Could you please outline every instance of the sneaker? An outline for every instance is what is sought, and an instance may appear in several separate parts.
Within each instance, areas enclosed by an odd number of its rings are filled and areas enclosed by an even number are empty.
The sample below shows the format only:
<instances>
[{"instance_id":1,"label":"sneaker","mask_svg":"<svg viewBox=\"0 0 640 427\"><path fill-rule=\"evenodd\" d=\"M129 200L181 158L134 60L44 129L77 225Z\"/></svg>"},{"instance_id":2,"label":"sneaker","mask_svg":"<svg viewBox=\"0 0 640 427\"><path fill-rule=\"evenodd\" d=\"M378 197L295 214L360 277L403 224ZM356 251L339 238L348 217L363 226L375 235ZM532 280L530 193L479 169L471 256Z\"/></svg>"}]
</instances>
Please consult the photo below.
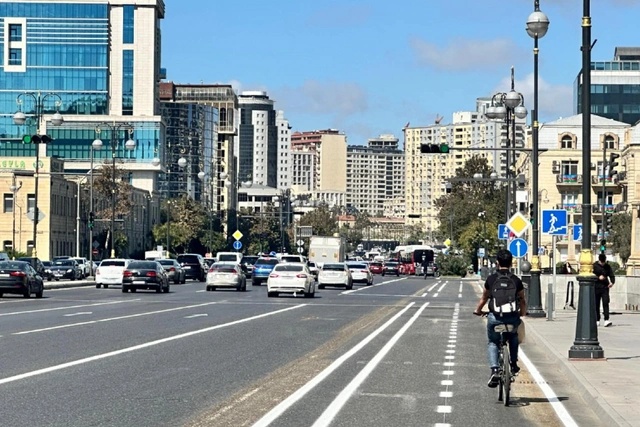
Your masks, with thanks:
<instances>
[{"instance_id":1,"label":"sneaker","mask_svg":"<svg viewBox=\"0 0 640 427\"><path fill-rule=\"evenodd\" d=\"M602 326L602 322L599 320L597 320L597 326Z\"/></svg>"},{"instance_id":2,"label":"sneaker","mask_svg":"<svg viewBox=\"0 0 640 427\"><path fill-rule=\"evenodd\" d=\"M499 376L499 369L497 368L492 368L492 371L490 379L487 385L491 388L496 388L499 384L500 381Z\"/></svg>"},{"instance_id":3,"label":"sneaker","mask_svg":"<svg viewBox=\"0 0 640 427\"><path fill-rule=\"evenodd\" d=\"M511 364L511 371L512 375L516 375L520 372L520 368L517 363L515 363Z\"/></svg>"},{"instance_id":4,"label":"sneaker","mask_svg":"<svg viewBox=\"0 0 640 427\"><path fill-rule=\"evenodd\" d=\"M605 320L604 323L604 327L608 327L612 325L612 322L609 320Z\"/></svg>"}]
</instances>

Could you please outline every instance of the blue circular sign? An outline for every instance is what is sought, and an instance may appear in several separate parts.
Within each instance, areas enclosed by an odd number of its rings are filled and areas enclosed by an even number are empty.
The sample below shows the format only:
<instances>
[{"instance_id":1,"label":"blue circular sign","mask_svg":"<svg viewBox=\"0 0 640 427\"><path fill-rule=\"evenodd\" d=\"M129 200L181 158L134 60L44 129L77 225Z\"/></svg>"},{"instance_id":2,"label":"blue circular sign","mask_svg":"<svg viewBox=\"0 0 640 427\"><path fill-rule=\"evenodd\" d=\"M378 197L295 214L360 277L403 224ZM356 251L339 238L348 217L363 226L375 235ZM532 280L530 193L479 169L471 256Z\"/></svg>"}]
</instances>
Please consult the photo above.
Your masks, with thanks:
<instances>
[{"instance_id":1,"label":"blue circular sign","mask_svg":"<svg viewBox=\"0 0 640 427\"><path fill-rule=\"evenodd\" d=\"M242 243L239 241L235 241L233 244L234 249L236 250L240 250L242 247Z\"/></svg>"},{"instance_id":2,"label":"blue circular sign","mask_svg":"<svg viewBox=\"0 0 640 427\"><path fill-rule=\"evenodd\" d=\"M269 254L269 256L274 257L278 254L274 251L271 251Z\"/></svg>"}]
</instances>

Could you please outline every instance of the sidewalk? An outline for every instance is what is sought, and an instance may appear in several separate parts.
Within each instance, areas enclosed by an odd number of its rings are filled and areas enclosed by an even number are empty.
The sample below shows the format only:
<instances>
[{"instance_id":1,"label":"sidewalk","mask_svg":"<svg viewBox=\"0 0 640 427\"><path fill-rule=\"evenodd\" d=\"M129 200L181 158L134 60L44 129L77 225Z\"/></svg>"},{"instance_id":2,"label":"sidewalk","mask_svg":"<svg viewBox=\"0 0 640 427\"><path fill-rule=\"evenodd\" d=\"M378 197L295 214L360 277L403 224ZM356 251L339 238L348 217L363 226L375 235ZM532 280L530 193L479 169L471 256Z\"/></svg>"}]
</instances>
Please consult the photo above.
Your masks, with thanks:
<instances>
[{"instance_id":1,"label":"sidewalk","mask_svg":"<svg viewBox=\"0 0 640 427\"><path fill-rule=\"evenodd\" d=\"M575 381L577 388L582 390L582 397L606 426L640 426L640 379L638 375L640 371L640 312L617 312L611 315L612 327L598 327L598 337L605 354L605 360L587 361L569 361L568 351L574 341L577 312L573 310L568 311L560 309L555 312L554 322L543 319L525 318L527 336L534 339L523 345L525 349L527 345L535 345L545 348L564 366L567 376Z\"/></svg>"}]
</instances>

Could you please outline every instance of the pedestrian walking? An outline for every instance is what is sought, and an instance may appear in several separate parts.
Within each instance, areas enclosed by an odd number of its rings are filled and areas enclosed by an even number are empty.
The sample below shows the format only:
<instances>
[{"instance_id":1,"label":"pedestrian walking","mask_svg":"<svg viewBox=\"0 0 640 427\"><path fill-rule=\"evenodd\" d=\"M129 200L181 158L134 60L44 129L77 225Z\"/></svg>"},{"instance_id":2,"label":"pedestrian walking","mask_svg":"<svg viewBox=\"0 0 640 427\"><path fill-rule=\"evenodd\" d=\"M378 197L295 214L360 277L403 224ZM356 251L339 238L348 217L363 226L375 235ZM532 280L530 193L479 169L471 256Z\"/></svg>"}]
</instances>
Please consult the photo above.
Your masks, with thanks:
<instances>
[{"instance_id":1,"label":"pedestrian walking","mask_svg":"<svg viewBox=\"0 0 640 427\"><path fill-rule=\"evenodd\" d=\"M599 260L594 264L593 271L597 278L595 288L596 318L599 325L601 320L600 309L600 303L602 302L603 315L604 319L602 325L608 327L612 325L612 323L609 319L609 308L610 298L609 294L610 288L615 284L615 278L613 270L607 261L606 255L601 253L599 256Z\"/></svg>"},{"instance_id":2,"label":"pedestrian walking","mask_svg":"<svg viewBox=\"0 0 640 427\"><path fill-rule=\"evenodd\" d=\"M570 308L575 310L574 301L574 284L573 279L569 277L567 280L566 293L566 297L564 309ZM566 261L562 268L561 273L570 276L576 273L576 272L568 261Z\"/></svg>"}]
</instances>

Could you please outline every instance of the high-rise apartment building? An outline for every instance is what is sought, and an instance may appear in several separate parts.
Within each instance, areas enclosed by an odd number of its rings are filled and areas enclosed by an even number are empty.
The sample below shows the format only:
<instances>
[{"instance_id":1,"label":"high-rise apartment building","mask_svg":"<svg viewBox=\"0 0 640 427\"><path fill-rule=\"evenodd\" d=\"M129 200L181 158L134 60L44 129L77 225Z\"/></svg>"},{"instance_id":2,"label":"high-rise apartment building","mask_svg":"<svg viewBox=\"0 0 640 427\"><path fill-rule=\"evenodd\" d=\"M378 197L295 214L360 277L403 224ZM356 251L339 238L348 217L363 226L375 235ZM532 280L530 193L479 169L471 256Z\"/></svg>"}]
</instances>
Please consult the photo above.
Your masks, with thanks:
<instances>
[{"instance_id":1,"label":"high-rise apartment building","mask_svg":"<svg viewBox=\"0 0 640 427\"><path fill-rule=\"evenodd\" d=\"M303 132L294 132L291 136L291 151L293 167L292 181L292 187L296 192L323 191L333 191L346 192L347 188L346 179L347 147L347 136L334 129Z\"/></svg>"},{"instance_id":2,"label":"high-rise apartment building","mask_svg":"<svg viewBox=\"0 0 640 427\"><path fill-rule=\"evenodd\" d=\"M293 170L293 166L291 156L291 127L282 110L278 110L276 116L276 124L278 135L278 187L281 189L287 189L291 187L291 177Z\"/></svg>"},{"instance_id":3,"label":"high-rise apartment building","mask_svg":"<svg viewBox=\"0 0 640 427\"><path fill-rule=\"evenodd\" d=\"M591 63L591 113L618 121L633 125L640 120L640 47L616 47L612 61L595 61ZM574 114L582 113L582 78L580 72L574 83Z\"/></svg>"},{"instance_id":4,"label":"high-rise apartment building","mask_svg":"<svg viewBox=\"0 0 640 427\"><path fill-rule=\"evenodd\" d=\"M123 160L119 166L131 171L131 184L152 192L156 186L156 177L162 166L152 160L163 158L164 130L159 112L157 83L160 78L160 52L161 46L160 21L164 18L165 8L163 0L105 0L101 2L88 2L84 0L62 0L58 2L13 1L1 0L0 4L1 56L0 80L5 89L0 95L0 103L3 107L0 116L0 138L5 141L0 148L0 155L33 157L37 148L42 156L55 156L64 159L64 170L87 171L90 167L91 143L98 136L105 141L103 149L93 153L98 162L112 158L110 141L116 142L116 157ZM37 125L30 119L25 126L16 126L11 119L18 107L29 117L33 117L35 103L29 96L23 96L23 105L17 106L16 97L25 92L47 94L53 92L63 99L59 109L65 123L60 127L51 126L50 117L58 108L52 96L44 104L45 116L41 128L54 138L53 144L39 146L21 144L23 134L35 133ZM94 130L101 123L133 128L133 135L123 131L112 134L108 126L103 124L99 135ZM137 142L133 151L125 150L124 143L130 136Z\"/></svg>"},{"instance_id":5,"label":"high-rise apartment building","mask_svg":"<svg viewBox=\"0 0 640 427\"><path fill-rule=\"evenodd\" d=\"M243 181L251 181L256 184L276 188L287 189L286 185L290 180L288 174L285 178L284 172L288 172L289 156L285 149L280 149L281 145L286 147L289 130L288 121L274 109L274 103L264 91L244 91L238 97L240 113L239 133L236 142L235 150L238 161L238 180ZM280 138L280 133L285 127L288 133Z\"/></svg>"},{"instance_id":6,"label":"high-rise apartment building","mask_svg":"<svg viewBox=\"0 0 640 427\"><path fill-rule=\"evenodd\" d=\"M483 113L484 102L478 100L478 111L454 113L453 123L446 125L437 124L423 127L405 127L404 132L404 142L406 157L406 207L407 225L421 224L430 237L439 227L438 210L435 205L436 200L446 194L446 179L455 176L456 169L463 167L466 161L475 155L487 158L488 162L500 176L505 176L508 165L505 154L498 149L506 146L507 130L504 122L488 121ZM448 144L451 150L449 154L421 154L420 148L422 144L444 144ZM516 124L515 146L523 147L527 126L519 120ZM512 156L511 157L510 166L516 165ZM509 138L513 139L512 130L509 130ZM486 148L499 150L476 150Z\"/></svg>"},{"instance_id":7,"label":"high-rise apartment building","mask_svg":"<svg viewBox=\"0 0 640 427\"><path fill-rule=\"evenodd\" d=\"M399 149L399 139L391 135L380 135L379 138L370 139L366 146L351 145L347 147L347 161L346 196L347 208L354 208L361 212L365 212L373 216L384 216L385 201L405 197L405 152Z\"/></svg>"}]
</instances>

